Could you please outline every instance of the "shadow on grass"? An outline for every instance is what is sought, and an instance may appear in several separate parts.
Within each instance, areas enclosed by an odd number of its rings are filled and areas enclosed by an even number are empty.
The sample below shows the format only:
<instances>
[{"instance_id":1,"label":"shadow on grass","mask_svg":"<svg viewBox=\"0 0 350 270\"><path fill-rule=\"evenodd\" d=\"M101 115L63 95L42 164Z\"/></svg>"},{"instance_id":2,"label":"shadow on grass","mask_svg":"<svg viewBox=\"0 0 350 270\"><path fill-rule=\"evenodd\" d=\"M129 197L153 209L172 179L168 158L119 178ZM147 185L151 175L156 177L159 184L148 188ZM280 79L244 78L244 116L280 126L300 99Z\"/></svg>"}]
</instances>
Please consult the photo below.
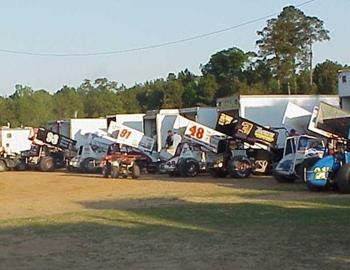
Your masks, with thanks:
<instances>
[{"instance_id":1,"label":"shadow on grass","mask_svg":"<svg viewBox=\"0 0 350 270\"><path fill-rule=\"evenodd\" d=\"M305 183L298 182L294 183L278 183L274 180L272 176L253 176L249 178L243 179L236 179L227 177L225 178L214 178L208 175L203 174L193 178L174 177L170 177L165 174L143 174L140 178L135 180L130 178L125 179L123 178L114 179L112 178L103 178L103 176L99 174L68 173L62 173L61 176L69 177L76 176L80 178L84 178L87 180L98 180L105 181L103 180L115 181L119 183L126 180L139 182L142 183L150 181L155 181L181 183L194 183L213 184L224 187L236 189L250 189L260 191L260 190L271 191L294 191L298 192L303 191L307 191Z\"/></svg>"},{"instance_id":2,"label":"shadow on grass","mask_svg":"<svg viewBox=\"0 0 350 270\"><path fill-rule=\"evenodd\" d=\"M349 199L343 199L340 204L325 201L316 203L269 201L262 203L191 203L173 198L175 205L166 205L167 201L153 200L143 200L144 207L140 207L140 200L132 201L113 200L82 203L87 211L44 218L13 220L0 225L0 269L7 269L278 269L350 269L350 233L349 220L350 212Z\"/></svg>"}]
</instances>

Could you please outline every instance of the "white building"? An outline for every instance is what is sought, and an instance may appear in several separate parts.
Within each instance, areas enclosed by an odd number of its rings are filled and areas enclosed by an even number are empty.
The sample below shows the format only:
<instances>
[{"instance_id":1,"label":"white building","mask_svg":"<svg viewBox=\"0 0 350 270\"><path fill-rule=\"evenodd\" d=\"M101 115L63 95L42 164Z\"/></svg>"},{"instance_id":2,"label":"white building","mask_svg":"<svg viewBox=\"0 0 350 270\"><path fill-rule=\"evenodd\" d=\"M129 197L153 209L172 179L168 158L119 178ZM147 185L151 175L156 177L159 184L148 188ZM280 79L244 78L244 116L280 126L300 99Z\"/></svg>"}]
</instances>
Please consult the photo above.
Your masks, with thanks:
<instances>
[{"instance_id":1,"label":"white building","mask_svg":"<svg viewBox=\"0 0 350 270\"><path fill-rule=\"evenodd\" d=\"M348 70L343 70L339 71L338 76L338 93L340 100L340 104L341 108L347 111L350 111L350 69L346 69Z\"/></svg>"}]
</instances>

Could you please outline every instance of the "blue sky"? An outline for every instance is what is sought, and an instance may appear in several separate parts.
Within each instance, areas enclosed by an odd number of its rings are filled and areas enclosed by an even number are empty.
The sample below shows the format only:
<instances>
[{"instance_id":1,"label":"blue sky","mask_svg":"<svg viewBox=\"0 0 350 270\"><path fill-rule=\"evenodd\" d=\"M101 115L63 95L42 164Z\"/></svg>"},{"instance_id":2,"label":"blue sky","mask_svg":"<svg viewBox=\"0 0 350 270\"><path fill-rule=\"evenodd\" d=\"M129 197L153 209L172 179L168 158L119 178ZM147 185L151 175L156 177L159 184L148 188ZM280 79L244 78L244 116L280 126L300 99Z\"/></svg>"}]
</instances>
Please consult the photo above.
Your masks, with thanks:
<instances>
[{"instance_id":1,"label":"blue sky","mask_svg":"<svg viewBox=\"0 0 350 270\"><path fill-rule=\"evenodd\" d=\"M291 4L295 5L305 2L305 0L286 1L282 0L219 0L215 1L203 0L179 0L175 1L155 0L62 0L58 1L38 0L0 0L0 49L20 50L44 53L79 53L125 49L170 41L217 30L280 11L282 7ZM149 50L113 55L93 57L45 57L18 55L0 53L0 95L12 94L15 84L31 85L34 89L46 89L53 93L65 85L78 86L84 78L92 79L104 77L130 86L137 82L142 82L166 76L170 72L176 72L188 68L196 74L200 73L199 66L208 62L210 55L225 48L236 46L244 50L255 50L256 32L264 27L266 21L262 21L214 36L172 46ZM325 21L326 28L330 30L331 41L315 45L315 63L320 62L326 59L332 59L344 64L350 64L350 54L348 48L350 42L349 27L343 22L347 21L350 4L349 0L319 0L301 8L308 15L314 15Z\"/></svg>"}]
</instances>

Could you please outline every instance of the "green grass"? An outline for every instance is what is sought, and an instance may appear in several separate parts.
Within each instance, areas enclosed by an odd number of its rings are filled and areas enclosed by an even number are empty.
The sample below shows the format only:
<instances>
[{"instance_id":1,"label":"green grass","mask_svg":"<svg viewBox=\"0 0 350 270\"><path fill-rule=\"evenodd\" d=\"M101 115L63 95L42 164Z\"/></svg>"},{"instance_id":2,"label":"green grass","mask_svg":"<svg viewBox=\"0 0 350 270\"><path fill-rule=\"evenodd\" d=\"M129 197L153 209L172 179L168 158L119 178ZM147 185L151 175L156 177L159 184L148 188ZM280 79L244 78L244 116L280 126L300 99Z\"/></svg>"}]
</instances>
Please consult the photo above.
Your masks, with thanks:
<instances>
[{"instance_id":1,"label":"green grass","mask_svg":"<svg viewBox=\"0 0 350 270\"><path fill-rule=\"evenodd\" d=\"M336 198L296 201L267 200L248 203L187 203L173 206L132 209L118 209L98 207L98 202L87 210L75 213L28 219L19 219L0 221L0 265L21 269L40 269L40 264L49 265L51 269L113 269L117 266L121 269L138 269L142 268L163 269L196 269L200 268L211 269L218 267L222 269L244 268L249 269L350 269L350 197L341 197Z\"/></svg>"}]
</instances>

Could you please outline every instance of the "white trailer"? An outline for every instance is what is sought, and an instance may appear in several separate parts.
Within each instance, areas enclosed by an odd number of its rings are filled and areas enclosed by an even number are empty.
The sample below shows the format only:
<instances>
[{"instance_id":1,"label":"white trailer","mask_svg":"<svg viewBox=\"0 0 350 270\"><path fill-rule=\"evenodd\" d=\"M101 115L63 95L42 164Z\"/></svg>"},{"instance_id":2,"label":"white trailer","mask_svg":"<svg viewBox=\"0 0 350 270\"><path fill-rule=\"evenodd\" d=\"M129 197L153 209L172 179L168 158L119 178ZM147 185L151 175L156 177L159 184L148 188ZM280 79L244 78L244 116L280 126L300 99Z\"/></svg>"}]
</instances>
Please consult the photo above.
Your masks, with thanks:
<instances>
[{"instance_id":1,"label":"white trailer","mask_svg":"<svg viewBox=\"0 0 350 270\"><path fill-rule=\"evenodd\" d=\"M18 128L0 127L0 172L7 171L5 170L11 169L24 170L25 168L21 162L20 155L22 151L30 150L31 146L31 142L29 139L32 129L30 128Z\"/></svg>"},{"instance_id":2,"label":"white trailer","mask_svg":"<svg viewBox=\"0 0 350 270\"><path fill-rule=\"evenodd\" d=\"M160 110L148 111L144 117L144 131L145 135L154 139L155 139L156 149L159 153L164 146L167 135L167 130L172 130L176 132L173 127L174 127L175 121L180 112L176 109L164 109Z\"/></svg>"},{"instance_id":3,"label":"white trailer","mask_svg":"<svg viewBox=\"0 0 350 270\"><path fill-rule=\"evenodd\" d=\"M191 108L185 108L178 110L180 111L180 115L188 119L201 124L207 127L211 128L215 128L217 120L218 114L217 108L215 107L195 107Z\"/></svg>"},{"instance_id":4,"label":"white trailer","mask_svg":"<svg viewBox=\"0 0 350 270\"><path fill-rule=\"evenodd\" d=\"M264 126L275 127L284 127L283 120L285 112L289 103L292 103L310 112L313 111L314 106L318 106L321 101L335 106L339 106L339 99L337 95L237 95L229 97L217 99L217 107L220 112L230 112L230 114L235 114ZM350 88L349 90L349 97L350 95Z\"/></svg>"},{"instance_id":5,"label":"white trailer","mask_svg":"<svg viewBox=\"0 0 350 270\"><path fill-rule=\"evenodd\" d=\"M20 154L20 152L28 150L31 148L31 143L33 143L29 140L29 136L32 129L28 127L24 128L17 128L1 127L0 130L0 146L7 155Z\"/></svg>"},{"instance_id":6,"label":"white trailer","mask_svg":"<svg viewBox=\"0 0 350 270\"><path fill-rule=\"evenodd\" d=\"M340 108L346 111L350 111L350 69L346 69L344 70L339 71L338 76L338 93L340 101Z\"/></svg>"},{"instance_id":7,"label":"white trailer","mask_svg":"<svg viewBox=\"0 0 350 270\"><path fill-rule=\"evenodd\" d=\"M76 141L76 148L79 149L79 147L87 143L87 136L84 135L88 134L97 133L101 131L107 131L107 123L106 118L76 118L72 119L59 121L56 121L48 123L47 128L62 135L66 136Z\"/></svg>"},{"instance_id":8,"label":"white trailer","mask_svg":"<svg viewBox=\"0 0 350 270\"><path fill-rule=\"evenodd\" d=\"M113 115L107 116L107 129L112 121L116 122L117 125L123 125L138 131L143 132L144 132L144 122L143 124L145 114L115 114L117 115Z\"/></svg>"}]
</instances>

